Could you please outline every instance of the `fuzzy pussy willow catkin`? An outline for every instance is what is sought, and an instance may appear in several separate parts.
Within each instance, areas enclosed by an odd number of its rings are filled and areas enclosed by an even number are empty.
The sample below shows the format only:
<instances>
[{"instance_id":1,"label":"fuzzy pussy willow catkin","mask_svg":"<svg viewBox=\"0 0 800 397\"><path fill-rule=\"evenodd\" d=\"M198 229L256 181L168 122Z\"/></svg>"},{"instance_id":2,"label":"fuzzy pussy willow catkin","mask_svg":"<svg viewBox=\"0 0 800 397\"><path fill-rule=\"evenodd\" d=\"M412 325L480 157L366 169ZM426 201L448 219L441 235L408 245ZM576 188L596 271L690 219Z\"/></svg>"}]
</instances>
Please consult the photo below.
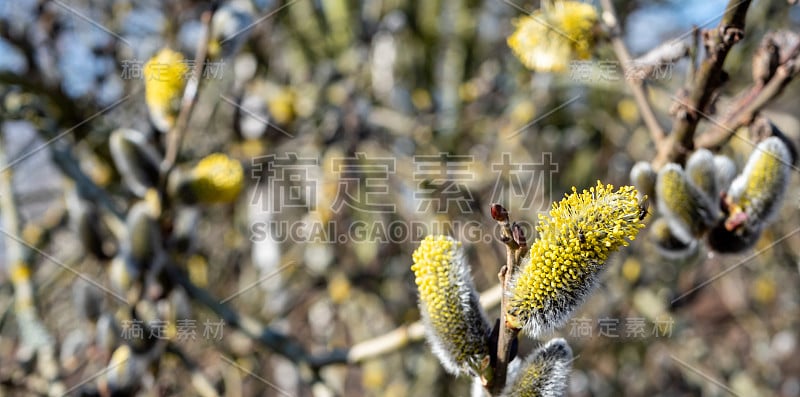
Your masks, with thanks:
<instances>
[{"instance_id":1,"label":"fuzzy pussy willow catkin","mask_svg":"<svg viewBox=\"0 0 800 397\"><path fill-rule=\"evenodd\" d=\"M792 150L781 138L773 136L759 143L750 156L743 172L732 181L725 201L726 207L726 217L724 222L710 231L708 238L709 245L718 252L740 252L754 246L762 232L778 213L790 179L790 172L793 165Z\"/></svg>"},{"instance_id":2,"label":"fuzzy pussy willow catkin","mask_svg":"<svg viewBox=\"0 0 800 397\"><path fill-rule=\"evenodd\" d=\"M210 203L230 202L236 199L243 186L244 176L243 168L238 160L233 159L222 153L214 153L203 158L192 170L193 181L191 185L194 192L199 201Z\"/></svg>"},{"instance_id":3,"label":"fuzzy pussy willow catkin","mask_svg":"<svg viewBox=\"0 0 800 397\"><path fill-rule=\"evenodd\" d=\"M531 246L529 262L518 272L508 293L507 323L516 328L522 328L526 333L535 337L555 327L562 325L593 288L599 274L610 254L634 239L643 225L640 219L640 208L636 189L631 186L623 186L615 192L612 185L604 185L598 181L596 186L579 193L575 189L561 201L554 204L549 216L539 215L538 238Z\"/></svg>"},{"instance_id":4,"label":"fuzzy pussy willow catkin","mask_svg":"<svg viewBox=\"0 0 800 397\"><path fill-rule=\"evenodd\" d=\"M145 83L145 100L152 120L156 127L163 132L168 130L173 126L178 110L179 104L186 82L188 74L190 70L182 54L165 47L160 51L144 65L143 72Z\"/></svg>"},{"instance_id":5,"label":"fuzzy pussy willow catkin","mask_svg":"<svg viewBox=\"0 0 800 397\"><path fill-rule=\"evenodd\" d=\"M517 367L513 368L506 386L503 392L502 397L557 397L565 395L573 355L570 347L564 339L558 338L550 341L533 352Z\"/></svg>"},{"instance_id":6,"label":"fuzzy pussy willow catkin","mask_svg":"<svg viewBox=\"0 0 800 397\"><path fill-rule=\"evenodd\" d=\"M718 208L707 194L702 191L689 180L680 165L673 163L666 165L659 171L656 188L658 209L664 217L668 220L674 236L687 244L704 233L717 221L720 216Z\"/></svg>"},{"instance_id":7,"label":"fuzzy pussy willow catkin","mask_svg":"<svg viewBox=\"0 0 800 397\"><path fill-rule=\"evenodd\" d=\"M791 152L785 143L777 137L770 137L757 145L740 176L733 181L729 193L735 206L735 210L745 211L749 218L765 223L772 220L780 206L781 200L789 182L792 165Z\"/></svg>"},{"instance_id":8,"label":"fuzzy pussy willow catkin","mask_svg":"<svg viewBox=\"0 0 800 397\"><path fill-rule=\"evenodd\" d=\"M540 10L535 11L529 16L523 17L515 21L516 31L506 39L509 46L517 57L527 68L539 72L564 72L569 64L572 59L587 59L590 55L592 46L595 40L593 31L598 21L598 13L591 4L575 1L544 1Z\"/></svg>"},{"instance_id":9,"label":"fuzzy pussy willow catkin","mask_svg":"<svg viewBox=\"0 0 800 397\"><path fill-rule=\"evenodd\" d=\"M448 236L428 236L423 240L418 248L413 254L413 265L410 269L414 272L419 294L419 305L428 340L434 352L448 371L454 374L468 373L473 374L477 372L480 362L489 352L487 338L489 327L479 301L460 243Z\"/></svg>"}]
</instances>

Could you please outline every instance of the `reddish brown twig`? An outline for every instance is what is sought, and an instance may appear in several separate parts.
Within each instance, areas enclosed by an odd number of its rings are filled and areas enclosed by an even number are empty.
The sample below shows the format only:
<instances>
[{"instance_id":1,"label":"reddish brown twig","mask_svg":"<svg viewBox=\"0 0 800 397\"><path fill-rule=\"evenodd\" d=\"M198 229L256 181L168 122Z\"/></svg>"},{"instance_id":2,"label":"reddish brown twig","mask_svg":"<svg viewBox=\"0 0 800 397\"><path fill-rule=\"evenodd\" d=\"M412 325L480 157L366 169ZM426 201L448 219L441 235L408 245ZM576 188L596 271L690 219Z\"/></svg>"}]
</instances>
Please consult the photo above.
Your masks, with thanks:
<instances>
[{"instance_id":1,"label":"reddish brown twig","mask_svg":"<svg viewBox=\"0 0 800 397\"><path fill-rule=\"evenodd\" d=\"M784 88L800 73L800 37L797 37L793 47L780 49L781 56L777 68L767 82L755 81L749 89L745 90L746 94L732 104L723 118L714 122L708 131L694 140L695 147L702 148L718 148L726 143L740 127L750 124L764 107L783 92Z\"/></svg>"},{"instance_id":2,"label":"reddish brown twig","mask_svg":"<svg viewBox=\"0 0 800 397\"><path fill-rule=\"evenodd\" d=\"M723 65L730 48L743 37L746 14L751 0L730 0L727 6L722 20L716 28L704 32L703 41L708 54L697 70L691 89L684 105L686 112L680 112L681 116L676 119L670 134L658 148L658 153L653 165L657 168L669 162L680 161L694 148L694 134L703 112L711 105L719 87L725 82Z\"/></svg>"},{"instance_id":3,"label":"reddish brown twig","mask_svg":"<svg viewBox=\"0 0 800 397\"><path fill-rule=\"evenodd\" d=\"M501 240L506 246L506 263L501 269L498 275L502 291L499 327L496 353L492 360L492 377L485 380L485 387L493 395L500 395L506 382L508 365L513 358L512 349L520 330L506 325L507 292L511 286L511 282L527 252L527 242L522 229L519 225L510 221L508 211L499 204L491 204L491 215L501 228Z\"/></svg>"}]
</instances>

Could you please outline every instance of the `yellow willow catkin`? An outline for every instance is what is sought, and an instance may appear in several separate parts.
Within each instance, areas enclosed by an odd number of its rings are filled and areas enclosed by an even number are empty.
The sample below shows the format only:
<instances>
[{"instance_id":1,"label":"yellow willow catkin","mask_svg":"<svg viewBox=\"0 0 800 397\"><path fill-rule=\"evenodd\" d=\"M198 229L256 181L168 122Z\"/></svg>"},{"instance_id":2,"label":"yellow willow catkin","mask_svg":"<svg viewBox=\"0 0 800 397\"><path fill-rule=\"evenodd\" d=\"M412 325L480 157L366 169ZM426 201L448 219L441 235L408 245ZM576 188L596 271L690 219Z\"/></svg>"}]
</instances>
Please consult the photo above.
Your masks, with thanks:
<instances>
[{"instance_id":1,"label":"yellow willow catkin","mask_svg":"<svg viewBox=\"0 0 800 397\"><path fill-rule=\"evenodd\" d=\"M729 195L734 204L738 206L747 213L748 217L765 223L771 220L776 214L789 181L792 161L790 151L782 140L776 137L770 137L758 144L749 158L741 175L736 178L731 184Z\"/></svg>"},{"instance_id":2,"label":"yellow willow catkin","mask_svg":"<svg viewBox=\"0 0 800 397\"><path fill-rule=\"evenodd\" d=\"M427 236L413 254L413 265L410 269L414 272L419 294L419 305L427 339L433 351L440 360L447 371L456 375L464 373L477 374L482 359L489 354L487 338L489 330L489 326L480 304L460 243L447 236Z\"/></svg>"},{"instance_id":3,"label":"yellow willow catkin","mask_svg":"<svg viewBox=\"0 0 800 397\"><path fill-rule=\"evenodd\" d=\"M514 276L512 287L508 293L507 324L516 328L521 328L528 334L535 337L563 324L594 287L599 273L604 267L609 255L635 238L643 224L640 219L638 193L633 186L623 186L617 191L610 185L604 185L598 181L596 186L579 193L575 189L560 202L554 204L549 217L539 215L538 238L531 246L529 262Z\"/></svg>"},{"instance_id":4,"label":"yellow willow catkin","mask_svg":"<svg viewBox=\"0 0 800 397\"><path fill-rule=\"evenodd\" d=\"M221 203L230 202L236 199L243 186L244 176L243 168L239 162L221 153L214 153L203 158L192 170L192 178L191 187L196 197L200 202L211 203Z\"/></svg>"},{"instance_id":5,"label":"yellow willow catkin","mask_svg":"<svg viewBox=\"0 0 800 397\"><path fill-rule=\"evenodd\" d=\"M507 43L517 57L527 68L539 72L564 72L573 58L587 59L590 55L594 40L593 32L598 20L598 13L592 5L576 1L543 2L542 9L534 11L530 16L520 18L514 22L516 28L515 32L508 37Z\"/></svg>"},{"instance_id":6,"label":"yellow willow catkin","mask_svg":"<svg viewBox=\"0 0 800 397\"><path fill-rule=\"evenodd\" d=\"M561 338L557 338L550 341L533 352L522 362L510 368L510 376L501 396L506 397L559 397L565 394L569 374L573 357L571 349L565 340Z\"/></svg>"},{"instance_id":7,"label":"yellow willow catkin","mask_svg":"<svg viewBox=\"0 0 800 397\"><path fill-rule=\"evenodd\" d=\"M708 237L709 245L718 252L739 252L753 246L768 223L772 221L778 211L790 179L790 172L792 165L792 154L786 143L777 137L770 137L759 143L750 156L741 174L734 179L728 192L726 221L712 230Z\"/></svg>"},{"instance_id":8,"label":"yellow willow catkin","mask_svg":"<svg viewBox=\"0 0 800 397\"><path fill-rule=\"evenodd\" d=\"M720 217L718 207L713 204L709 197L689 181L683 170L678 164L670 163L663 167L659 172L656 186L657 206L663 217L667 219L675 237L688 244L709 229Z\"/></svg>"},{"instance_id":9,"label":"yellow willow catkin","mask_svg":"<svg viewBox=\"0 0 800 397\"><path fill-rule=\"evenodd\" d=\"M156 127L162 132L166 132L174 125L180 102L190 69L182 54L169 48L165 48L160 51L145 64L143 70L143 76L145 80L145 99L151 119Z\"/></svg>"}]
</instances>

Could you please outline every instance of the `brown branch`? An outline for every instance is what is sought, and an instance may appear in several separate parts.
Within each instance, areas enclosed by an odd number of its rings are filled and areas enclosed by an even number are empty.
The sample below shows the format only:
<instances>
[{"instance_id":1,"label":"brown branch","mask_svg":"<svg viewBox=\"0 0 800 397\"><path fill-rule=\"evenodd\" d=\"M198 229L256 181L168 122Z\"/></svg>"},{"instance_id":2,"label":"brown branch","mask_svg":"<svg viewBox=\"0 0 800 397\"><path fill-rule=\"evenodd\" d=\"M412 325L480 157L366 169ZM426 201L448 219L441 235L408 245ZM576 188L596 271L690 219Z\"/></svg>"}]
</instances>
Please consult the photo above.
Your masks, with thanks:
<instances>
[{"instance_id":1,"label":"brown branch","mask_svg":"<svg viewBox=\"0 0 800 397\"><path fill-rule=\"evenodd\" d=\"M165 268L166 274L172 281L180 285L192 299L209 308L225 321L226 325L230 325L238 329L250 338L256 341L300 366L305 366L315 371L326 365L347 363L347 350L336 349L322 355L311 355L299 342L287 335L259 323L256 319L240 314L204 289L193 284L177 265L171 264Z\"/></svg>"},{"instance_id":2,"label":"brown branch","mask_svg":"<svg viewBox=\"0 0 800 397\"><path fill-rule=\"evenodd\" d=\"M66 177L70 178L75 184L78 191L81 197L96 203L106 208L116 218L121 219L125 219L125 213L114 201L107 191L100 187L87 175L83 171L78 160L70 148L51 148L51 157L54 163Z\"/></svg>"},{"instance_id":3,"label":"brown branch","mask_svg":"<svg viewBox=\"0 0 800 397\"><path fill-rule=\"evenodd\" d=\"M743 37L746 14L751 0L730 0L719 25L715 29L704 31L704 44L706 48L707 56L698 69L685 105L687 111L679 113L683 116L676 119L670 134L658 148L658 153L654 163L655 168L659 168L668 162L681 161L694 147L694 134L703 112L710 106L718 89L725 81L723 67L724 61L731 47Z\"/></svg>"},{"instance_id":4,"label":"brown branch","mask_svg":"<svg viewBox=\"0 0 800 397\"><path fill-rule=\"evenodd\" d=\"M688 79L686 80L692 81L694 80L697 72L697 60L699 55L700 35L700 31L699 27L695 25L692 30L692 42L689 53L689 62L687 74Z\"/></svg>"},{"instance_id":5,"label":"brown branch","mask_svg":"<svg viewBox=\"0 0 800 397\"><path fill-rule=\"evenodd\" d=\"M424 339L424 329L420 321L401 326L385 334L356 344L346 350L339 349L316 355L312 355L296 341L289 336L280 333L260 324L256 320L239 314L216 298L204 289L193 284L182 271L171 265L167 270L167 276L182 286L190 297L196 301L206 306L223 319L227 324L235 327L252 339L296 363L305 364L316 370L328 365L343 364L358 364L400 349L410 344ZM486 310L496 307L501 300L502 290L500 285L496 285L482 293L480 298L481 304Z\"/></svg>"},{"instance_id":6,"label":"brown branch","mask_svg":"<svg viewBox=\"0 0 800 397\"><path fill-rule=\"evenodd\" d=\"M642 116L644 122L651 134L653 141L657 146L665 139L665 132L659 123L651 105L650 104L645 89L645 83L643 79L630 79L626 77L625 81L632 93ZM624 71L632 66L632 58L621 37L621 29L611 0L601 0L601 4L604 14L604 20L608 29L611 33L610 38L612 46L618 59L622 65Z\"/></svg>"},{"instance_id":7,"label":"brown branch","mask_svg":"<svg viewBox=\"0 0 800 397\"><path fill-rule=\"evenodd\" d=\"M788 54L775 70L770 79L765 83L756 81L749 89L745 90L746 94L733 104L723 118L714 122L713 126L705 133L695 140L695 147L702 148L718 148L726 143L740 127L750 124L762 109L782 93L784 89L800 72L800 36L793 47L787 50Z\"/></svg>"},{"instance_id":8,"label":"brown branch","mask_svg":"<svg viewBox=\"0 0 800 397\"><path fill-rule=\"evenodd\" d=\"M506 263L501 269L498 275L501 288L501 305L499 326L496 354L491 360L492 370L490 379L484 379L485 387L491 395L500 395L506 383L508 365L513 358L512 353L512 348L521 329L511 327L506 324L507 305L508 305L506 292L510 289L513 277L519 269L526 252L527 242L520 226L515 223L510 222L509 215L506 209L498 204L492 204L491 209L491 215L501 228L501 240L506 246Z\"/></svg>"}]
</instances>

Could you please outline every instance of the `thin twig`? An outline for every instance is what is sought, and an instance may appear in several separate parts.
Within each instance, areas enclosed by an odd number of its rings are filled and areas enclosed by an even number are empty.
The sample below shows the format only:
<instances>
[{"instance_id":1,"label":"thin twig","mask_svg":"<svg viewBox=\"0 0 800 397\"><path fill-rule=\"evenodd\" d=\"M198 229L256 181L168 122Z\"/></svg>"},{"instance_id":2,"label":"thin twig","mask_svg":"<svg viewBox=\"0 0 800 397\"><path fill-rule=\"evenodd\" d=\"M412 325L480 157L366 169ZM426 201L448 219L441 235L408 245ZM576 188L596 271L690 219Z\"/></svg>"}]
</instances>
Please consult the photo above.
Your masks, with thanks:
<instances>
[{"instance_id":1,"label":"thin twig","mask_svg":"<svg viewBox=\"0 0 800 397\"><path fill-rule=\"evenodd\" d=\"M182 286L189 296L194 300L206 306L223 319L225 323L238 329L250 338L262 344L271 350L285 357L296 364L306 366L313 370L317 370L325 365L347 363L347 351L339 349L332 350L322 355L312 355L298 342L290 336L277 331L262 324L250 317L240 314L204 289L193 284L177 265L173 264L165 268L167 276L174 282Z\"/></svg>"},{"instance_id":2,"label":"thin twig","mask_svg":"<svg viewBox=\"0 0 800 397\"><path fill-rule=\"evenodd\" d=\"M651 134L653 141L657 146L665 139L665 132L659 123L647 96L645 89L645 83L644 79L636 79L624 78L625 81L632 93L635 101L641 113L644 122ZM604 16L604 20L610 33L610 37L611 43L617 57L621 64L624 71L632 65L632 58L621 36L621 29L611 0L601 0Z\"/></svg>"},{"instance_id":3,"label":"thin twig","mask_svg":"<svg viewBox=\"0 0 800 397\"><path fill-rule=\"evenodd\" d=\"M226 323L240 330L249 337L275 352L296 363L306 364L313 369L318 369L328 365L341 364L357 364L375 358L404 347L413 342L419 341L424 338L424 329L420 321L399 327L385 334L356 344L346 350L334 350L316 355L312 355L296 341L289 336L278 332L260 324L254 319L241 315L206 290L193 284L181 270L174 266L166 267L168 277L184 288L189 296L196 301L206 306L223 319ZM480 301L485 310L496 307L501 300L502 290L499 284L481 293Z\"/></svg>"},{"instance_id":4,"label":"thin twig","mask_svg":"<svg viewBox=\"0 0 800 397\"><path fill-rule=\"evenodd\" d=\"M210 26L213 15L213 10L208 10L203 13L201 19L203 28L203 32L200 36L200 41L197 46L194 63L194 69L186 84L183 95L180 110L174 126L168 132L165 157L161 165L162 175L167 175L174 165L181 147L182 141L188 127L189 120L198 97L200 83L208 51L208 46L211 39L211 28Z\"/></svg>"},{"instance_id":5,"label":"thin twig","mask_svg":"<svg viewBox=\"0 0 800 397\"><path fill-rule=\"evenodd\" d=\"M694 81L696 76L697 70L697 61L700 50L699 51L700 35L700 31L699 27L695 25L692 30L692 44L690 48L689 64L688 68L687 77L688 75L687 81Z\"/></svg>"},{"instance_id":6,"label":"thin twig","mask_svg":"<svg viewBox=\"0 0 800 397\"><path fill-rule=\"evenodd\" d=\"M420 320L410 324L401 326L387 333L371 339L357 343L350 348L347 354L347 364L357 364L383 355L400 349L411 343L424 340L424 326ZM500 284L498 284L480 294L480 300L481 306L486 310L494 308L501 302L502 290Z\"/></svg>"}]
</instances>

